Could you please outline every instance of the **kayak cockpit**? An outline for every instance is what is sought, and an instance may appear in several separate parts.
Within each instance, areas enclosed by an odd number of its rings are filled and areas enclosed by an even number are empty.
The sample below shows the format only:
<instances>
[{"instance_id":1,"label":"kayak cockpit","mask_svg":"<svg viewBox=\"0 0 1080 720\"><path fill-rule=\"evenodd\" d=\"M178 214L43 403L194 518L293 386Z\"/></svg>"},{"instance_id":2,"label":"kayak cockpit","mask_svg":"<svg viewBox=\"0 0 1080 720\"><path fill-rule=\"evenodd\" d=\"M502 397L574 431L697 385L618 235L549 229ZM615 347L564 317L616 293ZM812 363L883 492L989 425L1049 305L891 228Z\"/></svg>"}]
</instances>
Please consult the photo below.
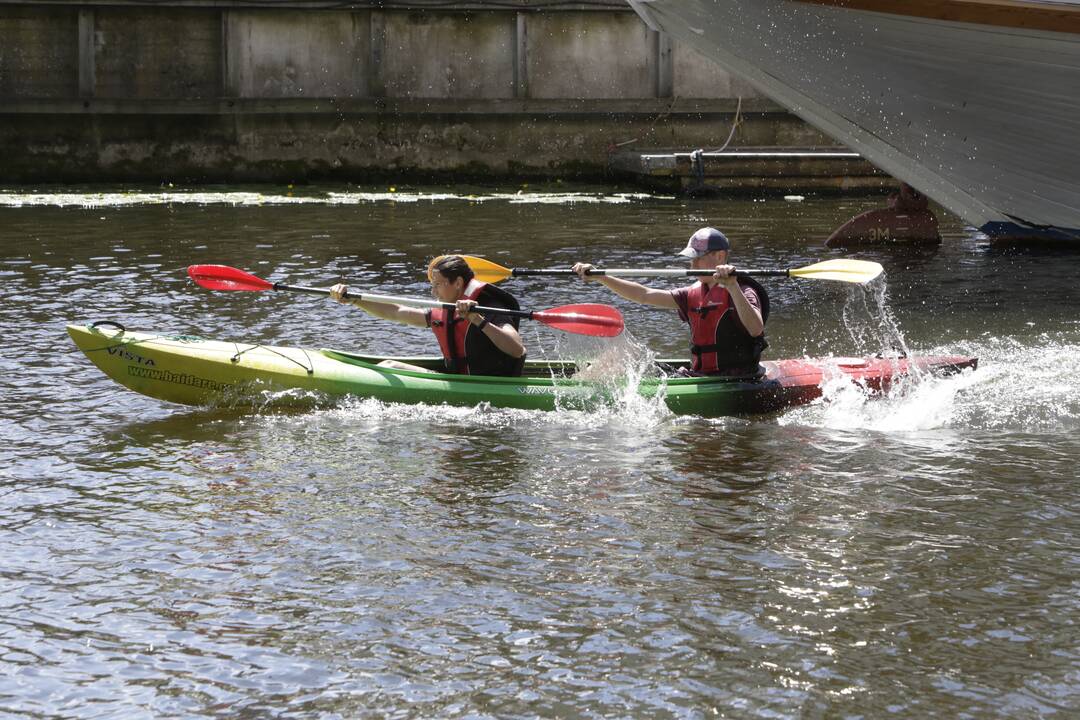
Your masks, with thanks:
<instances>
[{"instance_id":1,"label":"kayak cockpit","mask_svg":"<svg viewBox=\"0 0 1080 720\"><path fill-rule=\"evenodd\" d=\"M390 360L420 367L441 374L444 369L444 361L442 357L428 356L391 356L360 354L323 348L322 352L333 359L350 364L366 366L378 366L381 362ZM577 364L571 361L547 360L527 360L521 377L532 378L571 377L578 369ZM464 377L454 375L455 379Z\"/></svg>"},{"instance_id":2,"label":"kayak cockpit","mask_svg":"<svg viewBox=\"0 0 1080 720\"><path fill-rule=\"evenodd\" d=\"M430 356L418 356L410 357L361 354L323 348L322 352L333 359L350 364L366 366L378 366L381 362L390 360L420 367L442 375L444 364L442 357ZM526 360L521 378L560 379L580 379L579 375L587 366L583 367L580 363L566 360ZM679 378L679 371L690 367L690 361L686 359L661 359L655 361L656 375L669 378ZM764 379L766 375L766 367L761 367L760 372L752 376L729 377L725 376L710 377L709 380L721 382L755 382ZM455 376L457 380L463 376Z\"/></svg>"}]
</instances>

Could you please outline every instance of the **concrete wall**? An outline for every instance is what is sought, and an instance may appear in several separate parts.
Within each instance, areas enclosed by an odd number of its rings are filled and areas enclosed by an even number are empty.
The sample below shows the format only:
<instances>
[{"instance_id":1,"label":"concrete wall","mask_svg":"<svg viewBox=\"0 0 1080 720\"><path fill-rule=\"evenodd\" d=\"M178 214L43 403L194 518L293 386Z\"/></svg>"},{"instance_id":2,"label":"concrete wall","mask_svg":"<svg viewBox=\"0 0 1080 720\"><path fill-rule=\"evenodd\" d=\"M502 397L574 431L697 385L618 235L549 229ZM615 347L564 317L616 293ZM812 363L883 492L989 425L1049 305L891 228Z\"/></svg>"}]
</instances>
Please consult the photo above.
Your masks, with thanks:
<instances>
[{"instance_id":1,"label":"concrete wall","mask_svg":"<svg viewBox=\"0 0 1080 720\"><path fill-rule=\"evenodd\" d=\"M103 7L94 10L93 57L95 82L93 95L100 98L169 99L194 99L218 97L221 93L222 62L221 21L218 14L196 9L174 8L125 8Z\"/></svg>"},{"instance_id":2,"label":"concrete wall","mask_svg":"<svg viewBox=\"0 0 1080 720\"><path fill-rule=\"evenodd\" d=\"M619 0L537 11L525 0L493 9L482 3L438 3L438 9L312 9L210 0L188 0L186 6L113 0L107 5L37 4L28 0L0 0L0 153L0 182L40 182L73 180L237 180L345 177L359 182L386 174L466 174L479 177L562 176L604 177L612 150L621 147L717 148L727 138L739 97L744 115L733 145L832 145L830 141L703 58L647 27Z\"/></svg>"},{"instance_id":3,"label":"concrete wall","mask_svg":"<svg viewBox=\"0 0 1080 720\"><path fill-rule=\"evenodd\" d=\"M494 12L490 13L384 13L375 20L381 24L381 94L387 97L414 98L503 99L515 97L514 75L515 19L513 13Z\"/></svg>"},{"instance_id":4,"label":"concrete wall","mask_svg":"<svg viewBox=\"0 0 1080 720\"><path fill-rule=\"evenodd\" d=\"M47 8L28 6L0 6L0 100L22 97L63 98L78 97L77 52L78 11L71 7Z\"/></svg>"},{"instance_id":5,"label":"concrete wall","mask_svg":"<svg viewBox=\"0 0 1080 720\"><path fill-rule=\"evenodd\" d=\"M693 98L756 98L761 96L749 83L730 73L724 71L718 72L716 64L685 45L673 44L673 95L678 97Z\"/></svg>"},{"instance_id":6,"label":"concrete wall","mask_svg":"<svg viewBox=\"0 0 1080 720\"><path fill-rule=\"evenodd\" d=\"M326 12L295 10L256 10L224 12L224 46L228 48L224 95L243 98L307 97L312 98L347 97L368 97L371 93L369 82L370 40L370 12Z\"/></svg>"},{"instance_id":7,"label":"concrete wall","mask_svg":"<svg viewBox=\"0 0 1080 720\"><path fill-rule=\"evenodd\" d=\"M528 97L547 98L625 99L657 97L655 76L658 70L654 34L633 14L612 15L601 20L586 14L553 13L527 18L528 67Z\"/></svg>"}]
</instances>

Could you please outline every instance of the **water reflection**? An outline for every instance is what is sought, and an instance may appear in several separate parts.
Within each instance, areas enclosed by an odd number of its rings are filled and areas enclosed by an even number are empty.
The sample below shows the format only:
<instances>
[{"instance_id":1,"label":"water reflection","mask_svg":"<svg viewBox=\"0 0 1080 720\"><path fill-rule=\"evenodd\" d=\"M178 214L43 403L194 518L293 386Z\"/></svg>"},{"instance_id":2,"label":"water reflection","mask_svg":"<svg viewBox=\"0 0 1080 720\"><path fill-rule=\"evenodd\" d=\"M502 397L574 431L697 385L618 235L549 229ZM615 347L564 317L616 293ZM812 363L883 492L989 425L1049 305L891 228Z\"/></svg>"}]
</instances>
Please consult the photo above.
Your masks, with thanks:
<instances>
[{"instance_id":1,"label":"water reflection","mask_svg":"<svg viewBox=\"0 0 1080 720\"><path fill-rule=\"evenodd\" d=\"M199 199L85 201L2 198L0 327L13 339L0 361L5 381L0 432L0 537L4 548L0 600L0 712L16 716L251 716L619 716L1047 715L1076 705L1070 581L1078 561L1075 491L1080 351L1070 252L990 250L952 219L942 222L946 241L934 254L869 249L855 254L887 265L887 295L792 280L771 281L770 357L865 354L901 341L911 352L978 354L978 373L918 383L874 402L849 386L830 387L821 403L752 420L679 418L631 394L599 410L547 413L354 402L301 408L180 408L122 391L69 347L64 322L113 319L135 328L256 342L405 354L435 349L429 332L387 324L311 298L209 293L189 284L182 270L191 263L219 262L303 284L351 283L389 294L422 293L425 260L443 250L489 255L505 265L536 267L599 259L611 265L667 265L693 228L715 223L735 240L739 263L797 267L829 256L818 244L837 223L876 201L683 201L666 198L544 201L326 198L260 203ZM625 313L631 334L607 359L638 371L638 358L685 354L686 331L671 314L624 304L593 284L513 280L508 287L534 307L611 301ZM606 351L535 327L528 331L531 357L598 357Z\"/></svg>"}]
</instances>

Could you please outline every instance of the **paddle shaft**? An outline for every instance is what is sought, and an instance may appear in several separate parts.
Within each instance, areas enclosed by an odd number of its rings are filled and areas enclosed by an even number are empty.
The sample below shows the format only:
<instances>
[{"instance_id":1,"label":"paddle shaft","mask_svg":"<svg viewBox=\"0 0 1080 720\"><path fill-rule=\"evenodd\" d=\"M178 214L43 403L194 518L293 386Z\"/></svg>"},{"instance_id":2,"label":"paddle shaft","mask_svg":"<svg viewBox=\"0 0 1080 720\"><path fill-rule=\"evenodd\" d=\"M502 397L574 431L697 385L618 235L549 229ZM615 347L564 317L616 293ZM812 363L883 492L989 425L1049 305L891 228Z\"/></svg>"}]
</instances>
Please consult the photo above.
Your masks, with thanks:
<instances>
[{"instance_id":1,"label":"paddle shaft","mask_svg":"<svg viewBox=\"0 0 1080 720\"><path fill-rule=\"evenodd\" d=\"M707 277L714 274L714 269L625 269L621 268L607 269L598 269L594 268L585 274L592 276L633 277ZM573 276L577 274L573 270L565 269L531 269L513 268L511 272L513 277L548 275ZM789 276L789 270L777 269L756 269L744 270L740 269L735 272L736 277L755 276Z\"/></svg>"},{"instance_id":2,"label":"paddle shaft","mask_svg":"<svg viewBox=\"0 0 1080 720\"><path fill-rule=\"evenodd\" d=\"M873 262L858 260L837 259L819 262L805 267L778 269L735 269L735 277L766 276L824 280L864 284L876 279L883 271L882 265ZM555 268L533 269L504 267L484 258L468 256L463 256L479 280L486 282L499 282L517 276L534 276L549 275L570 277L574 274L572 269ZM705 278L713 274L713 269L657 268L621 268L615 269L591 268L587 274L599 277L690 277Z\"/></svg>"},{"instance_id":3,"label":"paddle shaft","mask_svg":"<svg viewBox=\"0 0 1080 720\"><path fill-rule=\"evenodd\" d=\"M343 296L344 298L381 303L390 303L418 307L444 308L450 310L456 309L456 304L430 300L384 295L350 293L346 292ZM535 311L528 311L489 307L475 306L472 311L481 314L497 314L527 318L532 318ZM330 289L305 286L290 285L278 282L273 284L273 289L321 295L331 295Z\"/></svg>"}]
</instances>

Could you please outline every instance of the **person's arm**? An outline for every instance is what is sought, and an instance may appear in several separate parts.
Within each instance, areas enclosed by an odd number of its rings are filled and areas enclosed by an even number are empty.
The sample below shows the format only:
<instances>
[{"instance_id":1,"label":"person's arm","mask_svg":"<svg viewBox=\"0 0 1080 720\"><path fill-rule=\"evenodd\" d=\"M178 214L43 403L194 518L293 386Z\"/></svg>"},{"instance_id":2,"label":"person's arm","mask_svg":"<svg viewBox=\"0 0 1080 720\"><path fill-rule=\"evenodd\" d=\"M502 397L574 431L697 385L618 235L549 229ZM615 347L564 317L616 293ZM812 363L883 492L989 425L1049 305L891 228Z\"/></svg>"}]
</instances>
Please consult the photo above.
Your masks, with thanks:
<instances>
[{"instance_id":1,"label":"person's arm","mask_svg":"<svg viewBox=\"0 0 1080 720\"><path fill-rule=\"evenodd\" d=\"M424 309L404 306L392 303L359 300L355 298L345 297L348 289L345 284L336 284L331 289L331 298L340 303L358 307L375 316L384 319L420 327L427 327L427 315Z\"/></svg>"},{"instance_id":2,"label":"person's arm","mask_svg":"<svg viewBox=\"0 0 1080 720\"><path fill-rule=\"evenodd\" d=\"M519 334L512 324L506 320L504 315L496 316L490 319L479 313L469 312L470 308L476 305L476 301L466 300L459 300L457 304L457 315L466 317L470 323L491 340L495 347L504 353L518 359L526 355L526 351Z\"/></svg>"},{"instance_id":3,"label":"person's arm","mask_svg":"<svg viewBox=\"0 0 1080 720\"><path fill-rule=\"evenodd\" d=\"M757 337L762 335L764 331L764 325L760 311L751 304L744 295L742 287L738 283L735 273L735 267L730 265L719 265L714 276L728 291L741 323L751 337Z\"/></svg>"},{"instance_id":4,"label":"person's arm","mask_svg":"<svg viewBox=\"0 0 1080 720\"><path fill-rule=\"evenodd\" d=\"M603 275L592 276L586 273L594 267L586 263L577 263L571 269L585 281L596 280L620 296L631 301L663 308L677 310L677 305L670 292L665 290L656 290L635 282Z\"/></svg>"}]
</instances>

